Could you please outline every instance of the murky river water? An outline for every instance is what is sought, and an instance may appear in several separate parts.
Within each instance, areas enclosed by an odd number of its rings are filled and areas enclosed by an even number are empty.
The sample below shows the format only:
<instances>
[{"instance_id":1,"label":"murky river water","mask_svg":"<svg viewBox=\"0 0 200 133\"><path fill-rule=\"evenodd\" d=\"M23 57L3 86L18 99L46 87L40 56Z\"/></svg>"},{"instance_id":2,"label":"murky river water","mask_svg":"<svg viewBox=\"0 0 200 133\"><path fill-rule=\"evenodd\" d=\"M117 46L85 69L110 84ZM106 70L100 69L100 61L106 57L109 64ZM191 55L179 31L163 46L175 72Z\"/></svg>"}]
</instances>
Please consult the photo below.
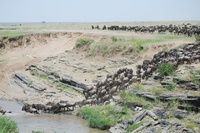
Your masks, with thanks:
<instances>
[{"instance_id":1,"label":"murky river water","mask_svg":"<svg viewBox=\"0 0 200 133\"><path fill-rule=\"evenodd\" d=\"M90 129L87 123L87 122L79 117L73 115L55 114L57 115L45 114L40 115L28 114L26 113L21 111L22 105L22 104L16 102L0 100L0 107L7 111L12 111L12 113L8 115L12 120L16 121L19 128L19 132L22 133L31 133L33 130L38 131L43 131L46 133L108 133L108 131L103 131L91 128Z\"/></svg>"}]
</instances>

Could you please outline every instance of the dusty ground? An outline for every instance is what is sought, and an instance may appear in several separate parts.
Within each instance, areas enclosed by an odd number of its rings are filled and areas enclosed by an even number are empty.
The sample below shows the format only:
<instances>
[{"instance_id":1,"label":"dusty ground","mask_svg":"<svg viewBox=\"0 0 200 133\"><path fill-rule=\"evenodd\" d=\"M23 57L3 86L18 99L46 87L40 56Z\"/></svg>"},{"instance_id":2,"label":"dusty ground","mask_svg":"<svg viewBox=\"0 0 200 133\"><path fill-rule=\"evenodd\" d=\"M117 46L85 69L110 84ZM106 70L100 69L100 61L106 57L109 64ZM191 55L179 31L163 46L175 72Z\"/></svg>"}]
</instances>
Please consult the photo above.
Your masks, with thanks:
<instances>
[{"instance_id":1,"label":"dusty ground","mask_svg":"<svg viewBox=\"0 0 200 133\"><path fill-rule=\"evenodd\" d=\"M51 71L66 75L73 75L73 78L82 82L88 85L92 85L97 82L105 79L106 74L110 73L114 73L117 69L126 67L134 69L137 64L141 64L144 59L151 59L153 55L161 50L165 47L176 47L177 45L191 42L191 39L180 41L173 41L160 43L148 48L143 54L133 59L124 57L117 55L111 58L93 57L85 57L85 53L81 51L73 50L77 38L82 37L86 37L91 38L97 41L114 36L132 37L135 36L143 36L142 34L138 34L126 32L96 31L85 31L75 32L70 31L65 34L58 33L56 37L51 37L39 42L37 40L32 42L28 45L18 47L14 48L6 48L5 50L1 50L0 63L0 99L15 100L26 101L24 102L32 103L40 101L41 103L45 103L49 101L60 100L66 100L74 102L82 100L83 96L75 92L64 91L60 89L53 84L49 83L49 81L43 80L31 75L29 71L25 71L31 64L35 64L42 67L48 67ZM25 75L30 79L37 84L45 86L46 90L41 93L35 93L29 90L25 90L20 86L13 81L13 73L19 72Z\"/></svg>"}]
</instances>

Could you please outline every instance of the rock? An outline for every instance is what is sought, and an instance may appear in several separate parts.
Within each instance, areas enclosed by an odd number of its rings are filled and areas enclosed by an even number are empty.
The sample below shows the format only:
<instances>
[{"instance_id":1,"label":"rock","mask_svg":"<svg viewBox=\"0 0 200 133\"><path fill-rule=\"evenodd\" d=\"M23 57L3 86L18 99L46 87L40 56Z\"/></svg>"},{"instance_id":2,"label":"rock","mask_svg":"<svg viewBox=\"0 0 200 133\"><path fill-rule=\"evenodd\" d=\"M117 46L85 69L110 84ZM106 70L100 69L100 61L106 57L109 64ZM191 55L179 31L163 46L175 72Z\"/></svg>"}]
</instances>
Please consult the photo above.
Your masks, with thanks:
<instances>
[{"instance_id":1,"label":"rock","mask_svg":"<svg viewBox=\"0 0 200 133\"><path fill-rule=\"evenodd\" d=\"M46 88L39 84L32 83L32 84L28 86L36 90L37 91L41 92L42 91L46 90Z\"/></svg>"},{"instance_id":2,"label":"rock","mask_svg":"<svg viewBox=\"0 0 200 133\"><path fill-rule=\"evenodd\" d=\"M15 72L14 74L14 78L16 78L28 85L31 84L31 80L29 79L20 72Z\"/></svg>"},{"instance_id":3,"label":"rock","mask_svg":"<svg viewBox=\"0 0 200 133\"><path fill-rule=\"evenodd\" d=\"M144 110L142 111L141 111L137 114L134 116L133 121L133 122L140 121L144 118L147 113L147 112L148 111Z\"/></svg>"},{"instance_id":4,"label":"rock","mask_svg":"<svg viewBox=\"0 0 200 133\"><path fill-rule=\"evenodd\" d=\"M158 80L162 81L164 78L164 77L159 75L155 75L154 78L154 80Z\"/></svg>"},{"instance_id":5,"label":"rock","mask_svg":"<svg viewBox=\"0 0 200 133\"><path fill-rule=\"evenodd\" d=\"M188 116L188 112L183 110L175 110L173 114L174 116L175 117L179 119L181 119L185 117L187 114Z\"/></svg>"},{"instance_id":6,"label":"rock","mask_svg":"<svg viewBox=\"0 0 200 133\"><path fill-rule=\"evenodd\" d=\"M165 88L171 85L169 82L165 81L162 81L160 82L163 87Z\"/></svg>"},{"instance_id":7,"label":"rock","mask_svg":"<svg viewBox=\"0 0 200 133\"><path fill-rule=\"evenodd\" d=\"M122 121L121 119L122 126L123 124L122 128L125 129L128 127L128 121L127 121L123 119Z\"/></svg>"},{"instance_id":8,"label":"rock","mask_svg":"<svg viewBox=\"0 0 200 133\"><path fill-rule=\"evenodd\" d=\"M127 132L122 128L122 124L116 124L115 126L110 128L109 131L112 133L120 133Z\"/></svg>"},{"instance_id":9,"label":"rock","mask_svg":"<svg viewBox=\"0 0 200 133\"><path fill-rule=\"evenodd\" d=\"M169 118L168 117L168 115L164 109L156 108L154 110L153 108L153 113L157 116L163 119Z\"/></svg>"},{"instance_id":10,"label":"rock","mask_svg":"<svg viewBox=\"0 0 200 133\"><path fill-rule=\"evenodd\" d=\"M154 119L155 121L159 119L158 118L154 112L153 114L153 111L148 110L147 113L150 117Z\"/></svg>"},{"instance_id":11,"label":"rock","mask_svg":"<svg viewBox=\"0 0 200 133\"><path fill-rule=\"evenodd\" d=\"M100 66L96 69L99 71L105 69L105 66Z\"/></svg>"},{"instance_id":12,"label":"rock","mask_svg":"<svg viewBox=\"0 0 200 133\"><path fill-rule=\"evenodd\" d=\"M162 131L162 133L167 133L167 132L171 127L171 125L169 125L165 127Z\"/></svg>"},{"instance_id":13,"label":"rock","mask_svg":"<svg viewBox=\"0 0 200 133\"><path fill-rule=\"evenodd\" d=\"M148 121L141 126L135 130L130 133L137 133L143 129L151 125L152 123L152 121Z\"/></svg>"},{"instance_id":14,"label":"rock","mask_svg":"<svg viewBox=\"0 0 200 133\"><path fill-rule=\"evenodd\" d=\"M60 82L65 83L63 84L68 84L68 85L80 88L84 89L88 89L88 85L85 84L80 82L73 79L72 78L71 76L65 76L67 75L63 76L60 78Z\"/></svg>"},{"instance_id":15,"label":"rock","mask_svg":"<svg viewBox=\"0 0 200 133\"><path fill-rule=\"evenodd\" d=\"M136 107L142 107L142 105L138 103L134 102L126 102L126 103L121 105L126 106L132 110L135 110Z\"/></svg>"},{"instance_id":16,"label":"rock","mask_svg":"<svg viewBox=\"0 0 200 133\"><path fill-rule=\"evenodd\" d=\"M194 133L191 129L187 128L184 128L182 131L186 133Z\"/></svg>"}]
</instances>

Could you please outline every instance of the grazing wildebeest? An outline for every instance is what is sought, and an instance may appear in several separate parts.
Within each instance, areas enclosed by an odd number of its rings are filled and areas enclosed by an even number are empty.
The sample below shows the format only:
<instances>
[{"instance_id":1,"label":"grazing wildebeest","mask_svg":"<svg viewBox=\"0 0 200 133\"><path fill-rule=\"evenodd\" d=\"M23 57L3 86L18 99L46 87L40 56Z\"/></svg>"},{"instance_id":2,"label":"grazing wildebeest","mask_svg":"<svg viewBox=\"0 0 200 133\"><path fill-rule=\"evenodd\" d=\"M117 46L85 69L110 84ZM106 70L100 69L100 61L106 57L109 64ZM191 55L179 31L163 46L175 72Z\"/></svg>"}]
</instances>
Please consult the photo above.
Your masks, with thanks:
<instances>
[{"instance_id":1,"label":"grazing wildebeest","mask_svg":"<svg viewBox=\"0 0 200 133\"><path fill-rule=\"evenodd\" d=\"M94 28L100 30L99 26L98 25Z\"/></svg>"},{"instance_id":2,"label":"grazing wildebeest","mask_svg":"<svg viewBox=\"0 0 200 133\"><path fill-rule=\"evenodd\" d=\"M102 29L102 30L106 30L106 26L104 25Z\"/></svg>"}]
</instances>

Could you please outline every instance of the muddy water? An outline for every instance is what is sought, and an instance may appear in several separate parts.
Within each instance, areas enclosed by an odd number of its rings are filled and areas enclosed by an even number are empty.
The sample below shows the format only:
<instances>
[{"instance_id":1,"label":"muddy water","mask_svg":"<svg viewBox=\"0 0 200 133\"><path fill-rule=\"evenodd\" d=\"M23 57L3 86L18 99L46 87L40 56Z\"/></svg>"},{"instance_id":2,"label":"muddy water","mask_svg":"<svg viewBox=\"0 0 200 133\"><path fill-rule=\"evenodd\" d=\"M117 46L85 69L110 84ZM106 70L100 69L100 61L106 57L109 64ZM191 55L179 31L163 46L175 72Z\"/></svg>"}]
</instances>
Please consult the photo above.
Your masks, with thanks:
<instances>
[{"instance_id":1,"label":"muddy water","mask_svg":"<svg viewBox=\"0 0 200 133\"><path fill-rule=\"evenodd\" d=\"M10 101L6 101L0 100L0 107L7 111L12 111L12 113L11 114L7 114L12 120L16 121L19 129L19 133L31 133L33 130L38 131L43 131L46 133L92 133L108 133L108 131L103 131L91 128L90 129L87 123L87 122L79 117L77 117L73 115L63 115L65 114L60 115L58 114L54 115L48 114L38 115L28 114L24 112L21 111L22 105L22 104L16 102Z\"/></svg>"}]
</instances>

